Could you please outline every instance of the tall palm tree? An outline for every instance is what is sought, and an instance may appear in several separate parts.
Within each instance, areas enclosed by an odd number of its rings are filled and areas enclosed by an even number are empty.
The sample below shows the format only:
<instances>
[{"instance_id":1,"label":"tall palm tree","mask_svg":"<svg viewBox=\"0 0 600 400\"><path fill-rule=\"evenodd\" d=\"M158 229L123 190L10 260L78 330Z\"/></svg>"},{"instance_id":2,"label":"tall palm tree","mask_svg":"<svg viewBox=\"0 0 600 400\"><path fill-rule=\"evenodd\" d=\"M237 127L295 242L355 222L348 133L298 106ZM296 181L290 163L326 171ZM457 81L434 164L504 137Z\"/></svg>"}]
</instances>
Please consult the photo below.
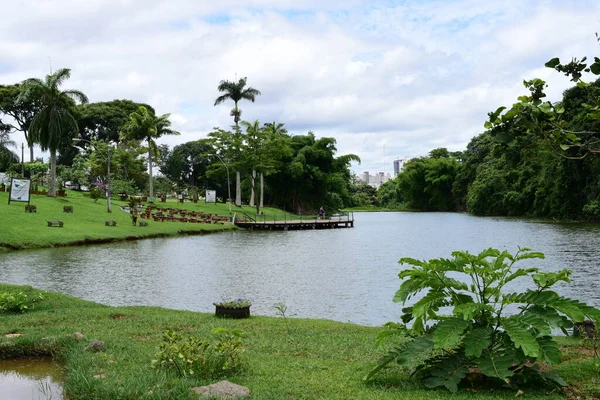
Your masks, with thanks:
<instances>
[{"instance_id":1,"label":"tall palm tree","mask_svg":"<svg viewBox=\"0 0 600 400\"><path fill-rule=\"evenodd\" d=\"M214 106L222 103L229 99L234 100L234 107L231 111L231 116L233 116L235 124L238 125L242 111L238 107L238 102L243 99L254 102L256 96L261 95L260 91L251 87L245 88L247 81L247 77L245 77L240 79L237 83L226 80L221 80L217 88L219 92L224 92L224 94L218 97L215 101Z\"/></svg>"},{"instance_id":2,"label":"tall palm tree","mask_svg":"<svg viewBox=\"0 0 600 400\"><path fill-rule=\"evenodd\" d=\"M61 91L60 87L70 76L70 69L63 68L52 74L47 75L45 79L31 78L22 82L22 91L17 101L37 99L41 107L34 117L29 127L32 143L38 143L43 151L50 150L50 171L48 197L56 197L56 158L58 149L63 145L70 142L73 137L79 132L77 122L72 112L76 100L83 104L88 102L87 96L80 91L72 89Z\"/></svg>"},{"instance_id":3,"label":"tall palm tree","mask_svg":"<svg viewBox=\"0 0 600 400\"><path fill-rule=\"evenodd\" d=\"M127 140L147 141L148 149L149 185L149 201L153 202L153 174L152 172L153 156L158 156L158 147L155 140L164 135L179 135L179 132L170 129L171 123L169 120L170 114L165 114L157 117L154 113L143 106L139 106L138 110L130 114L129 119L123 126L121 136Z\"/></svg>"}]
</instances>

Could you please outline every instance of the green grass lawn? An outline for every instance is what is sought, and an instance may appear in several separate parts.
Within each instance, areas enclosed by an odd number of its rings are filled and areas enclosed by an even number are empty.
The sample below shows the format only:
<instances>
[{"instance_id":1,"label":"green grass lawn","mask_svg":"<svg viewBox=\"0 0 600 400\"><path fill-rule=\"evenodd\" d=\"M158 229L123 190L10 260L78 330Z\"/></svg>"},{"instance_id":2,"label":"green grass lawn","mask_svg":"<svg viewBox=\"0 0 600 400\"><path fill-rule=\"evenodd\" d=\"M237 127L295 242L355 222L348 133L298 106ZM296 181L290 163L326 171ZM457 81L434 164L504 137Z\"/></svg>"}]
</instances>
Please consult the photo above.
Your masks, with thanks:
<instances>
[{"instance_id":1,"label":"green grass lawn","mask_svg":"<svg viewBox=\"0 0 600 400\"><path fill-rule=\"evenodd\" d=\"M112 198L112 213L107 213L105 198L95 202L81 192L67 191L67 197L50 198L45 196L32 195L31 204L37 207L37 213L24 213L26 203L18 202L8 203L8 193L0 191L0 251L58 246L63 245L164 236L170 236L185 233L202 233L234 229L233 224L216 225L170 222L156 222L149 219L147 227L132 226L129 214L119 208L128 204L124 201L120 201L117 196ZM228 204L206 204L202 202L194 203L187 201L181 204L172 198L166 203L156 202L157 207L182 208L214 214L229 216ZM255 217L255 209L248 206L239 207L233 206L232 214L240 215L246 213ZM264 208L264 218L284 218L284 212L271 208ZM59 220L65 222L63 227L48 227L46 220ZM117 227L105 226L105 220L117 221ZM63 206L73 206L73 214L63 212Z\"/></svg>"},{"instance_id":2,"label":"green grass lawn","mask_svg":"<svg viewBox=\"0 0 600 400\"><path fill-rule=\"evenodd\" d=\"M361 380L383 351L374 348L374 340L379 329L323 320L291 319L260 317L238 320L218 319L212 314L147 307L109 307L51 292L43 292L44 299L34 310L23 314L2 314L0 321L0 358L12 358L30 355L45 355L61 362L66 371L65 390L70 399L192 399L189 389L194 386L210 384L223 378L251 389L253 399L507 399L515 398L515 390L488 391L477 387L454 394L441 390L428 390L408 379L406 373L394 368L380 375L374 383L366 384ZM207 338L214 327L237 328L245 331L243 360L246 367L242 372L219 379L177 379L172 375L150 367L164 331L170 328L183 334ZM594 367L593 351L585 340L571 338L559 338L566 362L558 368L566 381L577 384L567 392L571 398L592 398L600 393L598 384L599 376ZM566 394L525 391L525 399L563 399ZM106 342L106 352L95 353L83 350L91 338ZM0 293L7 292L35 290L17 286L0 284ZM72 337L75 332L83 333L87 339L79 342ZM48 337L56 338L56 342L48 341ZM21 334L7 338L6 334Z\"/></svg>"}]
</instances>

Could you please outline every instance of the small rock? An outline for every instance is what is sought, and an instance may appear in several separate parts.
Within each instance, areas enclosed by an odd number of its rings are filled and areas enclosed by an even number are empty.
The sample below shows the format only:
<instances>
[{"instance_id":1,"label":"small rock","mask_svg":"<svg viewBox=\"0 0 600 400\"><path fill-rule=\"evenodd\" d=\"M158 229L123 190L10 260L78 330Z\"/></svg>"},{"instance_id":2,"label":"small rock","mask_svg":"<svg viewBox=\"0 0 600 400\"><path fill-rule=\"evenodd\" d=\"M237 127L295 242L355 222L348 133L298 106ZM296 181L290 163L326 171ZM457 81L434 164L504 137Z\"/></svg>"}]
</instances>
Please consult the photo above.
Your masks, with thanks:
<instances>
[{"instance_id":1,"label":"small rock","mask_svg":"<svg viewBox=\"0 0 600 400\"><path fill-rule=\"evenodd\" d=\"M41 343L44 344L52 345L56 343L56 338L54 337L45 337L41 339Z\"/></svg>"},{"instance_id":2,"label":"small rock","mask_svg":"<svg viewBox=\"0 0 600 400\"><path fill-rule=\"evenodd\" d=\"M245 397L250 395L250 390L246 387L240 385L234 384L228 381L224 380L208 386L196 387L192 388L199 396L205 398L210 397L214 397L224 399L233 399Z\"/></svg>"},{"instance_id":3,"label":"small rock","mask_svg":"<svg viewBox=\"0 0 600 400\"><path fill-rule=\"evenodd\" d=\"M103 352L106 350L106 346L104 342L96 339L92 339L86 348L86 350L96 352Z\"/></svg>"},{"instance_id":4,"label":"small rock","mask_svg":"<svg viewBox=\"0 0 600 400\"><path fill-rule=\"evenodd\" d=\"M105 379L106 377L106 375L104 374L100 374L98 375L94 375L93 378L96 379Z\"/></svg>"},{"instance_id":5,"label":"small rock","mask_svg":"<svg viewBox=\"0 0 600 400\"><path fill-rule=\"evenodd\" d=\"M19 337L23 335L19 333L10 333L12 334L7 334L3 335L4 337L9 338Z\"/></svg>"},{"instance_id":6,"label":"small rock","mask_svg":"<svg viewBox=\"0 0 600 400\"><path fill-rule=\"evenodd\" d=\"M78 332L76 332L72 335L73 337L73 338L79 341L84 340L85 338L85 337L82 333Z\"/></svg>"}]
</instances>

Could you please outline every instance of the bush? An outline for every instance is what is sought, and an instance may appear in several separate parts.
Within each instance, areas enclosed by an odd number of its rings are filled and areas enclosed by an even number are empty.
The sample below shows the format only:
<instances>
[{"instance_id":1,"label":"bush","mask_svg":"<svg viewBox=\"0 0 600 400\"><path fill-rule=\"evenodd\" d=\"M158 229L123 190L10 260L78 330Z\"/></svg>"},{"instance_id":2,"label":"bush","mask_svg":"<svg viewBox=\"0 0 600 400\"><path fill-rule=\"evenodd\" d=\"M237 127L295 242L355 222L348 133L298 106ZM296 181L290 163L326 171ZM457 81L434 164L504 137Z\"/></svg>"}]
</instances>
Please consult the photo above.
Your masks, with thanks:
<instances>
[{"instance_id":1,"label":"bush","mask_svg":"<svg viewBox=\"0 0 600 400\"><path fill-rule=\"evenodd\" d=\"M404 336L406 340L380 359L377 366L364 378L369 380L379 371L395 360L401 367L412 368L411 375L420 380L429 388L442 386L454 392L462 382L477 380L484 386L499 384L515 388L540 384L556 388L567 385L556 371L549 370L544 366L561 363L561 351L552 336L552 329L561 329L566 335L566 329L572 327L572 321L581 322L586 318L596 321L600 318L600 310L561 296L548 289L559 281L569 282L570 271L541 272L536 268L514 268L515 263L522 260L545 257L542 253L520 248L514 256L506 251L488 249L475 256L465 251L452 252L453 259L433 259L426 262L404 257L399 262L413 267L400 272L399 277L404 280L394 297L395 302L405 302L422 291L428 292L412 305L403 309L402 324L387 323L387 331L380 333L380 340L397 335ZM530 277L536 289L520 293L504 294L503 289L510 281ZM440 307L453 307L452 315L439 314ZM507 307L513 309L510 315L506 312Z\"/></svg>"},{"instance_id":2,"label":"bush","mask_svg":"<svg viewBox=\"0 0 600 400\"><path fill-rule=\"evenodd\" d=\"M41 293L27 293L20 291L21 292L14 293L6 292L0 293L0 313L23 313L33 309L36 302L43 300Z\"/></svg>"},{"instance_id":3,"label":"bush","mask_svg":"<svg viewBox=\"0 0 600 400\"><path fill-rule=\"evenodd\" d=\"M242 364L240 358L243 351L241 347L243 331L235 329L229 330L222 328L214 328L212 332L213 336L212 340L202 340L196 337L185 338L181 335L171 330L166 331L163 336L163 340L158 349L156 359L152 361L153 367L172 371L179 377L197 376L202 377L214 377L234 373L241 369Z\"/></svg>"}]
</instances>

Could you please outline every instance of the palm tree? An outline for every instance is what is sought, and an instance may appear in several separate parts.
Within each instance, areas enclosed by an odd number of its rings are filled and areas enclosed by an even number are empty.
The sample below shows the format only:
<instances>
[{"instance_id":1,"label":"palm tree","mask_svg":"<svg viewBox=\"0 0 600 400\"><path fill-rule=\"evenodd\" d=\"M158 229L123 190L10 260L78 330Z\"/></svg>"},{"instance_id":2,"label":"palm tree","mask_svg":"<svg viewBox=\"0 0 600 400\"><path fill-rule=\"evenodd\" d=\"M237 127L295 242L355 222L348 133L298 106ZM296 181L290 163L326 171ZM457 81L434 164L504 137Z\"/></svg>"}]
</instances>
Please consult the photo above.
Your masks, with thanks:
<instances>
[{"instance_id":1,"label":"palm tree","mask_svg":"<svg viewBox=\"0 0 600 400\"><path fill-rule=\"evenodd\" d=\"M179 132L170 129L171 123L169 120L170 114L165 114L157 117L154 113L143 106L139 106L138 110L130 114L129 119L123 126L121 135L125 139L141 141L146 141L148 148L149 184L149 201L153 202L153 188L152 159L153 155L158 156L158 147L155 140L164 135L179 135Z\"/></svg>"},{"instance_id":2,"label":"palm tree","mask_svg":"<svg viewBox=\"0 0 600 400\"><path fill-rule=\"evenodd\" d=\"M16 148L16 143L12 140L11 140L9 135L10 127L0 122L0 168L4 169L11 165L9 164L14 161L19 161L19 158L17 154L8 147Z\"/></svg>"},{"instance_id":3,"label":"palm tree","mask_svg":"<svg viewBox=\"0 0 600 400\"><path fill-rule=\"evenodd\" d=\"M238 107L238 102L243 99L254 102L256 96L261 95L260 91L251 87L245 88L247 80L247 78L245 77L240 79L237 83L226 80L221 80L218 86L218 91L226 93L216 98L214 105L215 106L224 102L229 99L233 100L235 105L231 112L231 116L233 116L235 124L238 125L242 111Z\"/></svg>"},{"instance_id":4,"label":"palm tree","mask_svg":"<svg viewBox=\"0 0 600 400\"><path fill-rule=\"evenodd\" d=\"M88 102L87 96L80 91L72 89L61 91L60 87L70 76L70 69L64 68L52 74L47 75L45 79L31 78L22 82L22 91L17 100L39 100L40 108L30 124L29 131L33 143L38 143L43 151L50 150L50 171L48 197L56 197L56 160L57 150L70 141L78 132L77 122L72 113L75 100L83 104Z\"/></svg>"}]
</instances>

